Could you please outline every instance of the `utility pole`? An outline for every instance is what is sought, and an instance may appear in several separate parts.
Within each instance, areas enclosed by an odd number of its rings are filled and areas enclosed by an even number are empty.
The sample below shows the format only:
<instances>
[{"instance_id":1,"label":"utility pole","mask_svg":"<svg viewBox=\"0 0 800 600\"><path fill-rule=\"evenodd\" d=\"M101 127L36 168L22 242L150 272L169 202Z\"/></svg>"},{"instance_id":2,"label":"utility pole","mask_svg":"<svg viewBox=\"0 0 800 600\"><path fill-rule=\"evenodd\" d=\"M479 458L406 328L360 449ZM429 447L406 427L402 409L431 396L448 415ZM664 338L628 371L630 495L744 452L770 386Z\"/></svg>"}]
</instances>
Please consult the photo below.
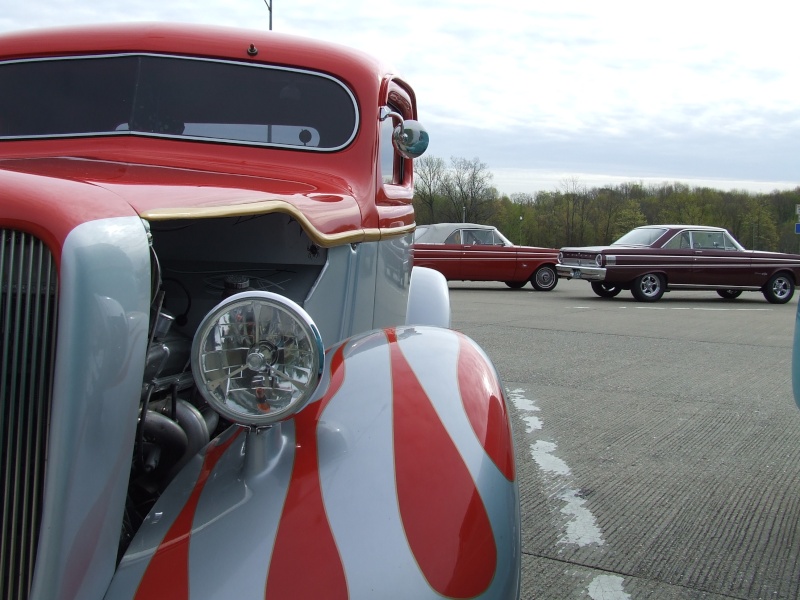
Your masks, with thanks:
<instances>
[{"instance_id":1,"label":"utility pole","mask_svg":"<svg viewBox=\"0 0 800 600\"><path fill-rule=\"evenodd\" d=\"M269 30L271 31L273 27L272 26L272 17L273 11L272 7L274 0L264 0L267 7L269 11Z\"/></svg>"}]
</instances>

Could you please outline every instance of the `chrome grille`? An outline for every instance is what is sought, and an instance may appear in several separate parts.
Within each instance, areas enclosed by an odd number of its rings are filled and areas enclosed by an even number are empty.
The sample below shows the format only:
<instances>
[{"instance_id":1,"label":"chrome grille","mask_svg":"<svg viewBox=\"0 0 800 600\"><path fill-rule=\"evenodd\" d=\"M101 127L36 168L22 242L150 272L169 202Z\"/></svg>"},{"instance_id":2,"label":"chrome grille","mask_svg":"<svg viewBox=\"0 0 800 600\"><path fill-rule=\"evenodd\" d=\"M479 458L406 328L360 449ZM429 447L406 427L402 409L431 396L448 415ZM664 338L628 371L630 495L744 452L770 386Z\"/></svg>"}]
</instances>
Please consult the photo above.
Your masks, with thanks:
<instances>
[{"instance_id":1,"label":"chrome grille","mask_svg":"<svg viewBox=\"0 0 800 600\"><path fill-rule=\"evenodd\" d=\"M0 301L0 443L2 516L0 546L0 598L11 600L28 598L34 568L43 501L45 461L52 386L56 326L57 278L54 260L47 246L33 235L13 230L0 230L0 270L2 293Z\"/></svg>"}]
</instances>

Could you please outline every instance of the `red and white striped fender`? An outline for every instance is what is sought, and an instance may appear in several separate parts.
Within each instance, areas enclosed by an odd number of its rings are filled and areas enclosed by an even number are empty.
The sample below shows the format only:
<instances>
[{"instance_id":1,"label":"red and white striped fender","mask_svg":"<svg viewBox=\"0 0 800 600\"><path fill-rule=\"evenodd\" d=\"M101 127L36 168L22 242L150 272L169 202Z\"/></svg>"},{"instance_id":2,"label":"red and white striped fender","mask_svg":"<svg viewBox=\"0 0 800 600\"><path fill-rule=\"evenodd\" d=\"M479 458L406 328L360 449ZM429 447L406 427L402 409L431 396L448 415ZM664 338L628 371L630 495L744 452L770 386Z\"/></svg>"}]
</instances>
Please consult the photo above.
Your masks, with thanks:
<instances>
[{"instance_id":1,"label":"red and white striped fender","mask_svg":"<svg viewBox=\"0 0 800 600\"><path fill-rule=\"evenodd\" d=\"M328 350L324 379L315 400L290 420L257 434L234 428L210 444L173 482L146 520L119 566L106 598L169 599L256 598L275 599L362 598L367 599L517 598L519 593L520 549L519 510L512 438L502 387L492 365L474 341L454 331L429 327L406 327L370 332Z\"/></svg>"}]
</instances>

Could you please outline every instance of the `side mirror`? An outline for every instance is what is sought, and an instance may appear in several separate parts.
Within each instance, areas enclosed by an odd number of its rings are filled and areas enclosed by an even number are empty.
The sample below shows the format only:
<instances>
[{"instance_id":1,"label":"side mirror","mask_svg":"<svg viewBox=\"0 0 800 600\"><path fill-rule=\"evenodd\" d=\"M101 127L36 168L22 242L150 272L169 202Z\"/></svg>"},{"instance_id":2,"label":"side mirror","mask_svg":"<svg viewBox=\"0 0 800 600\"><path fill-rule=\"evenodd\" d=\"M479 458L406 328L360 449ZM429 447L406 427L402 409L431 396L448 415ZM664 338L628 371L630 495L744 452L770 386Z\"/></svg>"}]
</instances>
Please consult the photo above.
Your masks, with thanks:
<instances>
[{"instance_id":1,"label":"side mirror","mask_svg":"<svg viewBox=\"0 0 800 600\"><path fill-rule=\"evenodd\" d=\"M404 120L400 114L391 110L387 107L382 107L380 117L381 122L390 117L395 124L392 136L392 142L395 149L403 158L413 159L417 158L425 152L429 143L429 136L422 124L415 120Z\"/></svg>"},{"instance_id":2,"label":"side mirror","mask_svg":"<svg viewBox=\"0 0 800 600\"><path fill-rule=\"evenodd\" d=\"M427 132L420 122L413 120L407 120L395 127L392 138L394 147L401 156L412 159L417 158L425 152L429 143L429 137Z\"/></svg>"}]
</instances>

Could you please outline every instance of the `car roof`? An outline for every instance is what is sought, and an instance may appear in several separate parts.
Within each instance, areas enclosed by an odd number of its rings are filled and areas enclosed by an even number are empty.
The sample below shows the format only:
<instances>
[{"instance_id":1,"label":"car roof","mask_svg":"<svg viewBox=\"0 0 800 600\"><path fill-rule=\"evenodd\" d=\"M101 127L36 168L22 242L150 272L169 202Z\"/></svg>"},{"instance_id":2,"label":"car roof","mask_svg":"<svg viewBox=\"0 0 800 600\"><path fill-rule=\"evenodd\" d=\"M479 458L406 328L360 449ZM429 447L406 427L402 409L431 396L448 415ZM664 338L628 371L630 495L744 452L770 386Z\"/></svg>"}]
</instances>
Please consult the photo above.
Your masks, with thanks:
<instances>
[{"instance_id":1,"label":"car roof","mask_svg":"<svg viewBox=\"0 0 800 600\"><path fill-rule=\"evenodd\" d=\"M655 225L648 225L637 227L637 229L676 229L674 230L685 229L704 230L711 231L728 231L724 228L713 226L678 224L663 224L659 225L653 224Z\"/></svg>"},{"instance_id":2,"label":"car roof","mask_svg":"<svg viewBox=\"0 0 800 600\"><path fill-rule=\"evenodd\" d=\"M354 71L368 76L389 71L376 59L360 51L335 44L298 36L261 30L178 23L136 22L129 23L71 26L17 31L0 35L0 57L5 60L48 57L141 52L234 60L252 64L280 64L338 73L348 80Z\"/></svg>"},{"instance_id":3,"label":"car roof","mask_svg":"<svg viewBox=\"0 0 800 600\"><path fill-rule=\"evenodd\" d=\"M418 226L415 238L415 243L442 243L454 230L461 229L474 229L495 230L494 226L460 222L462 223L441 223Z\"/></svg>"}]
</instances>

